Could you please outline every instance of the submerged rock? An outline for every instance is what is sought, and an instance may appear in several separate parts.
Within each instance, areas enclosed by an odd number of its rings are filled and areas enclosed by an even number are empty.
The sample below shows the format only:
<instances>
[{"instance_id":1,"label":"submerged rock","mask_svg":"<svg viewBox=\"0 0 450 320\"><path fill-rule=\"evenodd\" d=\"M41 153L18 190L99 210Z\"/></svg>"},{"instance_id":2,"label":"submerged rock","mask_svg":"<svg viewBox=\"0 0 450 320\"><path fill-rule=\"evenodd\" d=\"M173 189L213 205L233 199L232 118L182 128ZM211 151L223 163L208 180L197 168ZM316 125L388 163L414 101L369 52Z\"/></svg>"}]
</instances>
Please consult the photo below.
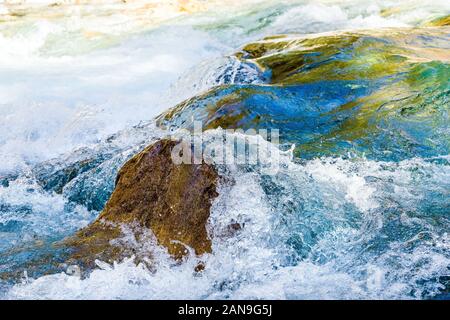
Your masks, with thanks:
<instances>
[{"instance_id":1,"label":"submerged rock","mask_svg":"<svg viewBox=\"0 0 450 320\"><path fill-rule=\"evenodd\" d=\"M87 157L80 160L71 162L67 160L61 163L52 163L51 161L45 162L35 167L33 172L37 182L40 184L45 191L53 191L59 194L63 192L63 188L76 177L94 168L106 160L101 155L96 157Z\"/></svg>"},{"instance_id":2,"label":"submerged rock","mask_svg":"<svg viewBox=\"0 0 450 320\"><path fill-rule=\"evenodd\" d=\"M314 158L326 155L341 156L349 153L363 155L376 160L401 160L416 156L431 157L446 154L450 151L450 146L446 137L449 110L448 95L450 88L448 80L450 70L448 49L449 43L447 27L435 28L403 29L326 34L318 36L276 36L246 45L236 56L246 63L256 65L269 81L262 85L224 85L181 103L159 117L157 121L161 127L175 130L179 128L192 129L194 121L201 121L204 129L222 128L259 129L279 129L282 143L296 144L296 155L305 158Z\"/></svg>"},{"instance_id":3,"label":"submerged rock","mask_svg":"<svg viewBox=\"0 0 450 320\"><path fill-rule=\"evenodd\" d=\"M65 241L64 245L71 247L73 251L71 258L74 262L90 265L97 259L110 262L119 260L124 256L136 254L136 249L119 240L119 245L114 244L115 240L128 236L123 230L129 228L139 243L145 238L145 230L151 230L159 244L167 248L169 253L179 260L192 248L198 256L211 251L211 241L208 236L206 225L209 217L212 201L218 194L216 189L219 175L212 165L205 164L193 165L186 164L176 165L171 160L171 151L178 142L173 140L163 139L153 144L135 156L123 166L118 175L115 189L105 208L97 220L71 238ZM151 247L148 252L142 252L142 256L151 256Z\"/></svg>"},{"instance_id":4,"label":"submerged rock","mask_svg":"<svg viewBox=\"0 0 450 320\"><path fill-rule=\"evenodd\" d=\"M441 26L450 26L450 15L445 15L447 16L440 17L435 19L431 21L426 24L428 26L440 27Z\"/></svg>"},{"instance_id":5,"label":"submerged rock","mask_svg":"<svg viewBox=\"0 0 450 320\"><path fill-rule=\"evenodd\" d=\"M240 59L257 65L271 76L271 83L282 85L295 85L327 80L347 81L358 80L374 80L389 76L398 76L402 72L408 72L413 64L418 63L436 61L449 62L447 29L421 28L423 29L390 29L379 31L369 31L323 34L318 36L283 36L266 38L260 41L245 45L241 51L236 54Z\"/></svg>"}]
</instances>

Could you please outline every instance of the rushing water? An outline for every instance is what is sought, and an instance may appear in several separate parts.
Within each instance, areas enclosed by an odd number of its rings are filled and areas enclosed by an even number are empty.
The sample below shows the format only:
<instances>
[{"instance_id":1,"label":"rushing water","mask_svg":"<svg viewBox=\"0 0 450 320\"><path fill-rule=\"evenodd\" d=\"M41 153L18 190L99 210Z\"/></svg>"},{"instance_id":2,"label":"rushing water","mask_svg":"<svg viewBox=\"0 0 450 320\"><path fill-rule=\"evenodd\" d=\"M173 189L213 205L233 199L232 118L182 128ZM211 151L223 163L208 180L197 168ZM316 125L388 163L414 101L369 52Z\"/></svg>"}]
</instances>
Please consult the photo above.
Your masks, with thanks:
<instances>
[{"instance_id":1,"label":"rushing water","mask_svg":"<svg viewBox=\"0 0 450 320\"><path fill-rule=\"evenodd\" d=\"M340 31L365 30L371 50L391 41L369 33L384 28L391 30L425 26L428 21L450 14L448 1L356 1L229 1L132 1L126 4L108 0L96 5L57 5L38 4L12 5L0 3L0 279L0 297L8 299L75 298L115 299L238 298L299 299L351 299L448 298L450 269L450 177L448 100L449 84L448 59L438 49L449 50L449 29L406 40L401 45L429 49L423 58L421 50L413 50L418 65L379 78L324 80L302 85L269 85L271 74L262 73L253 63L234 56L247 44L277 34L333 34ZM236 94L240 99L227 110L244 110L258 114L268 113L272 119L258 124L263 127L279 127L285 144L296 143L295 159L284 154L278 174L266 176L261 167L230 166L220 170L236 182L231 186L222 186L212 208L208 229L209 235L221 235L232 220L246 225L235 237L213 237L213 253L200 258L208 267L199 275L193 272L199 258L192 257L182 264L175 264L162 248L158 248L156 273L127 260L112 266L102 263L86 277L52 269L50 261L60 254L51 244L70 235L96 218L113 189L116 173L124 162L148 144L168 133L156 126L152 118L190 97L191 107ZM381 101L377 91L391 90L396 101L423 106L423 113L414 113L406 120L391 112L382 113L367 137L347 143L354 131L340 131L338 119L364 119L364 107L352 113L341 107L353 101ZM207 139L221 137L221 129L207 131ZM181 118L202 117L194 108ZM405 87L416 95L404 101ZM385 110L396 110L397 104L383 104ZM342 59L356 59L349 50ZM239 96L244 89L251 92L250 97ZM334 143L321 143L328 134ZM281 55L289 53L290 48L282 48ZM374 57L364 56L366 64ZM415 100L418 91L423 100ZM170 125L183 126L175 121Z\"/></svg>"}]
</instances>

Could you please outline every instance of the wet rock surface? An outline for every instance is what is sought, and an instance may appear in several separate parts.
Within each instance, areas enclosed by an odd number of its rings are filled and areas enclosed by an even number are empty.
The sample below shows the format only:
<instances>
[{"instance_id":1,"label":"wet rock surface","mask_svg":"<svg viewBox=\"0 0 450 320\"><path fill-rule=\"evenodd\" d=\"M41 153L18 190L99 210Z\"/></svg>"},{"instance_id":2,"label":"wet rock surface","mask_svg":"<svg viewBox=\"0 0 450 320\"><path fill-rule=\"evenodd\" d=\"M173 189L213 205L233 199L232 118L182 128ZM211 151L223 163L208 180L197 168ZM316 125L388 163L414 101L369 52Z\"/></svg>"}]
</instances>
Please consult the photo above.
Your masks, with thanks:
<instances>
[{"instance_id":1,"label":"wet rock surface","mask_svg":"<svg viewBox=\"0 0 450 320\"><path fill-rule=\"evenodd\" d=\"M218 195L216 189L219 176L213 166L205 164L193 165L187 164L175 165L171 159L171 150L178 142L173 140L163 139L153 144L127 162L120 171L117 178L115 189L105 208L97 220L71 238L65 241L64 245L72 248L73 252L70 260L89 266L97 259L105 261L117 261L122 257L136 253L134 249L123 244L116 246L111 241L126 236L123 232L125 225L134 230L141 230L134 233L134 237L140 238L143 230L150 229L156 238L157 243L167 248L169 253L178 260L188 253L188 248L192 248L197 255L211 252L211 241L208 236L206 225L209 217L212 200ZM151 252L147 252L143 255L151 256Z\"/></svg>"},{"instance_id":2,"label":"wet rock surface","mask_svg":"<svg viewBox=\"0 0 450 320\"><path fill-rule=\"evenodd\" d=\"M281 142L296 145L296 156L308 159L323 156L339 156L350 153L376 160L389 161L403 160L416 156L433 157L449 153L448 141L439 132L446 132L448 113L448 81L450 56L444 47L448 47L447 27L324 34L319 36L290 36L280 35L245 45L236 55L243 62L257 66L262 74L269 80L264 85L254 84L235 84L216 87L205 93L181 103L160 116L157 121L160 126L171 130L184 129L193 130L194 121L201 122L204 129L279 129Z\"/></svg>"}]
</instances>

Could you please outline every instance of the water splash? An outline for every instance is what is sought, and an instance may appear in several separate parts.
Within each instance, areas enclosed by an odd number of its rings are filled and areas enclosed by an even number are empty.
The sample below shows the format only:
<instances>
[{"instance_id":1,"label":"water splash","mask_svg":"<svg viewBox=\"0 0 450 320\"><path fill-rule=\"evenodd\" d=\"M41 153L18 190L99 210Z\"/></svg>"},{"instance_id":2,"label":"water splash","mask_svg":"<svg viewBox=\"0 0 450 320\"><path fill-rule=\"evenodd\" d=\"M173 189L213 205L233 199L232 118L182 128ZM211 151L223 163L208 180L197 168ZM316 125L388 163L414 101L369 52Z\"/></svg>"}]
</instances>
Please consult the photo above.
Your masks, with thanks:
<instances>
[{"instance_id":1,"label":"water splash","mask_svg":"<svg viewBox=\"0 0 450 320\"><path fill-rule=\"evenodd\" d=\"M244 44L278 33L309 33L366 28L419 26L450 11L448 1L407 1L395 6L389 1L377 1L370 6L358 1L326 1L322 3L301 1L256 1L245 6L236 0L230 8L218 10L202 7L180 8L178 3L149 25L139 2L123 15L116 15L125 5L101 7L102 14L88 15L90 7L74 7L76 18L54 15L64 8L39 7L13 17L13 8L0 3L0 44L2 48L0 65L0 271L9 273L32 259L55 253L51 245L93 220L111 192L118 168L141 148L168 133L158 130L152 121L135 126L140 120L148 120L167 108L218 85L228 84L264 86L268 79L259 69L229 56ZM208 230L213 237L213 253L199 257L190 257L182 264L175 263L162 247L157 249L156 271L128 260L110 266L99 261L98 268L83 278L73 271L42 276L42 270L0 284L0 297L8 299L87 299L236 299L251 298L274 299L414 299L433 298L449 292L449 215L450 165L448 156L424 155L394 162L349 155L295 160L284 157L278 174L268 177L259 166L220 167L221 173L236 183L222 185L211 214ZM229 223L238 223L245 226L229 237ZM200 260L207 267L200 273L193 272ZM220 129L207 133L212 140L220 134ZM436 133L443 139L447 133L444 129ZM430 71L422 70L425 78Z\"/></svg>"}]
</instances>

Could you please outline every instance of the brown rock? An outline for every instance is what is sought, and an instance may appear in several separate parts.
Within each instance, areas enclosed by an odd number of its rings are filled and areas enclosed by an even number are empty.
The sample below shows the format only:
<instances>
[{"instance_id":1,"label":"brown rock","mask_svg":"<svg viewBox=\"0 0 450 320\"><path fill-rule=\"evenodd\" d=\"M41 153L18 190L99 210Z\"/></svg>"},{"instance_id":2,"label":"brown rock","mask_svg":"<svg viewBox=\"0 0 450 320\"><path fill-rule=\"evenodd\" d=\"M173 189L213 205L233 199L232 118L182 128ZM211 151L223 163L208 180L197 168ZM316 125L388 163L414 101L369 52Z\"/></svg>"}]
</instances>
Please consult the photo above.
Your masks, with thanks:
<instances>
[{"instance_id":1,"label":"brown rock","mask_svg":"<svg viewBox=\"0 0 450 320\"><path fill-rule=\"evenodd\" d=\"M211 251L211 241L207 235L206 224L209 217L212 200L218 195L216 188L219 175L212 165L204 164L193 165L187 164L175 165L171 158L171 150L178 142L166 139L159 141L148 147L125 164L120 171L117 178L115 190L98 219L65 243L75 249L71 258L79 263L92 264L95 259L106 261L118 260L123 256L134 254L134 249L123 245L115 246L110 241L119 238L123 235L120 226L127 225L135 229L136 224L141 230L150 229L154 234L159 244L166 247L171 255L180 260L188 251L186 246L193 248L196 254L200 255ZM134 236L140 238L139 232Z\"/></svg>"}]
</instances>

